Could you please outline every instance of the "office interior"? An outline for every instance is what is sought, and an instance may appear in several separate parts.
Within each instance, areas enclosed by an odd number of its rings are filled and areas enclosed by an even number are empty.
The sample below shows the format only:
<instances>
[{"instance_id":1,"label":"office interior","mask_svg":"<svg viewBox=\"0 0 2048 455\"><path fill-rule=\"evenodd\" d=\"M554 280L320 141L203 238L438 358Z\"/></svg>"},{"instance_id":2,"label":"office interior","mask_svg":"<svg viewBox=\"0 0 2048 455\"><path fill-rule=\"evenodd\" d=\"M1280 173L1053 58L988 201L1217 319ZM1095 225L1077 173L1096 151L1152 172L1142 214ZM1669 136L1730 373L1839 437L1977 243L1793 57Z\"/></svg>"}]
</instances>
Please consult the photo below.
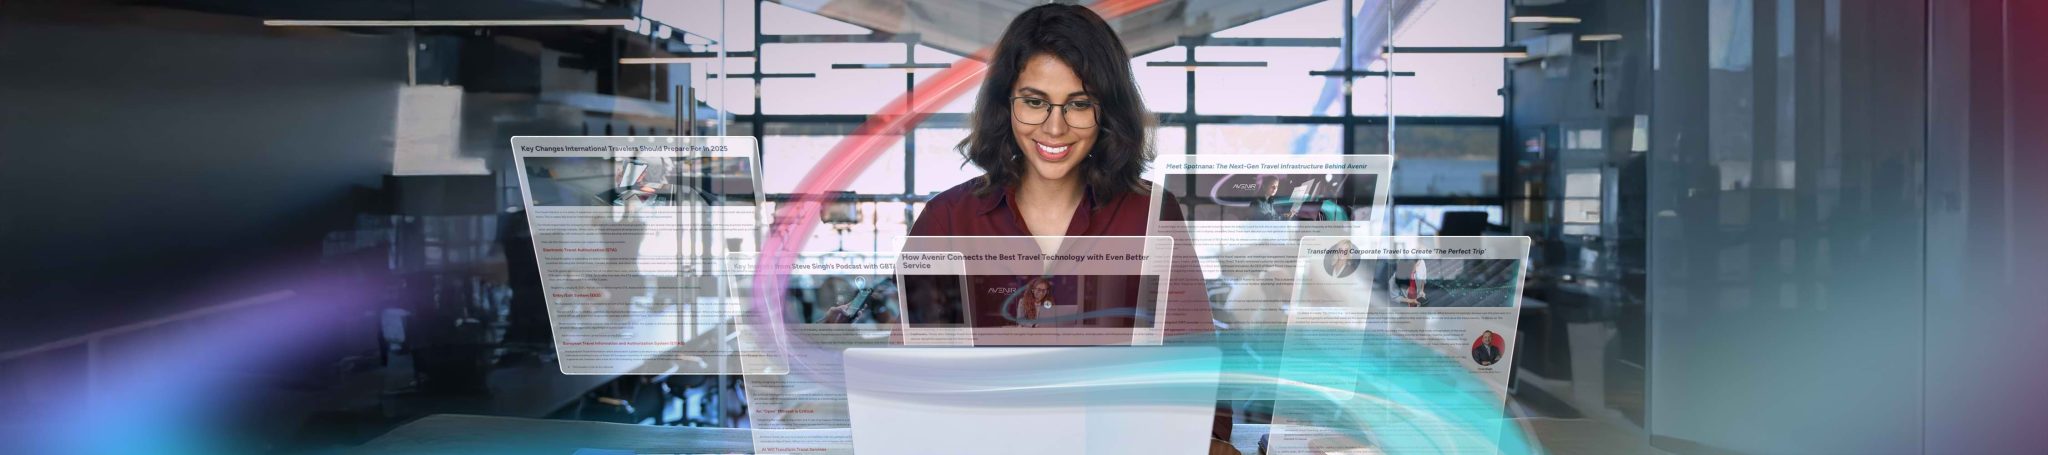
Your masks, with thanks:
<instances>
[{"instance_id":1,"label":"office interior","mask_svg":"<svg viewBox=\"0 0 2048 455\"><path fill-rule=\"evenodd\" d=\"M1159 153L1390 154L1397 158L1386 230L1399 235L1514 235L1533 239L1506 417L1549 453L2022 453L2047 441L2048 403L2037 388L2048 361L2031 346L2048 320L2048 240L2043 240L2048 101L2036 82L2048 77L2048 4L2022 0L1163 0L1102 2L1135 11L1111 21L1129 47ZM0 247L9 258L0 267L0 434L42 432L80 405L114 411L96 429L177 427L223 435L216 447L258 453L327 453L413 443L453 434L579 433L631 441L688 438L744 442L746 381L740 376L569 376L553 366L545 316L531 313L536 286L508 138L521 135L757 137L769 206L788 201L806 170L873 116L994 40L1010 16L1038 2L995 0L461 0L457 1L15 0L0 4ZM885 251L933 194L979 174L954 148L967 134L969 93L885 138L894 144L861 172L805 246L808 251ZM98 403L100 388L139 390L137 403Z\"/></svg>"}]
</instances>

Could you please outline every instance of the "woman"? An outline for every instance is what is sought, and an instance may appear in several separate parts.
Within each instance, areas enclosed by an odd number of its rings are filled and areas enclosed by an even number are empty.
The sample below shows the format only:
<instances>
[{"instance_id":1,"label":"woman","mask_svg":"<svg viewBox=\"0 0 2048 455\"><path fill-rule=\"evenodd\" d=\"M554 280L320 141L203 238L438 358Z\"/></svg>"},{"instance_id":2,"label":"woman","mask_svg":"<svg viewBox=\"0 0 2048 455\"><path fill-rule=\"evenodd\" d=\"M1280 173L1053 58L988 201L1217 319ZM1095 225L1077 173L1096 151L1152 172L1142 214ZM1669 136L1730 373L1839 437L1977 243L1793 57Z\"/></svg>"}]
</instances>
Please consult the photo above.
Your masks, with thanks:
<instances>
[{"instance_id":1,"label":"woman","mask_svg":"<svg viewBox=\"0 0 2048 455\"><path fill-rule=\"evenodd\" d=\"M1011 23L996 48L975 107L970 135L960 146L965 157L986 173L938 194L923 210L910 231L911 235L1032 235L1041 236L1144 235L1149 205L1150 184L1139 177L1153 156L1145 140L1148 114L1141 104L1124 47L1103 19L1081 6L1048 4L1025 11ZM1179 204L1165 204L1177 215Z\"/></svg>"},{"instance_id":2,"label":"woman","mask_svg":"<svg viewBox=\"0 0 2048 455\"><path fill-rule=\"evenodd\" d=\"M1077 5L1049 4L1026 10L1011 22L995 48L972 115L972 130L959 147L967 160L983 170L984 174L939 193L923 208L908 233L912 236L1139 236L1176 229L1148 230L1152 184L1140 177L1155 155L1147 143L1148 112L1144 109L1130 68L1130 57L1114 31L1096 13ZM1211 332L1214 328L1199 267L1185 239L1176 239L1173 283L1169 290L1165 329L1168 336ZM1184 218L1173 194L1165 194L1160 208L1159 223L1178 223ZM1062 278L1053 280L1054 293L1064 295Z\"/></svg>"},{"instance_id":3,"label":"woman","mask_svg":"<svg viewBox=\"0 0 2048 455\"><path fill-rule=\"evenodd\" d=\"M1347 238L1331 246L1325 254L1323 264L1327 274L1335 278L1346 278L1355 272L1361 261L1353 256L1358 249L1356 245Z\"/></svg>"},{"instance_id":4,"label":"woman","mask_svg":"<svg viewBox=\"0 0 2048 455\"><path fill-rule=\"evenodd\" d=\"M1258 175L1258 192L1252 204L1252 212L1251 221L1285 221L1280 205L1284 202L1277 199L1281 188L1283 178L1278 175Z\"/></svg>"},{"instance_id":5,"label":"woman","mask_svg":"<svg viewBox=\"0 0 2048 455\"><path fill-rule=\"evenodd\" d=\"M1140 177L1154 156L1147 142L1148 112L1144 108L1131 71L1130 56L1116 34L1101 17L1082 6L1049 3L1024 11L1009 24L992 54L987 75L974 106L969 137L959 145L965 158L983 170L985 174L939 193L923 209L908 233L914 236L1147 236L1152 185ZM1177 239L1168 310L1164 312L1167 336L1203 333L1214 328L1196 259L1184 239ZM1182 221L1180 206L1169 193L1161 203L1161 222ZM1217 436L1228 440L1228 417L1220 418Z\"/></svg>"}]
</instances>

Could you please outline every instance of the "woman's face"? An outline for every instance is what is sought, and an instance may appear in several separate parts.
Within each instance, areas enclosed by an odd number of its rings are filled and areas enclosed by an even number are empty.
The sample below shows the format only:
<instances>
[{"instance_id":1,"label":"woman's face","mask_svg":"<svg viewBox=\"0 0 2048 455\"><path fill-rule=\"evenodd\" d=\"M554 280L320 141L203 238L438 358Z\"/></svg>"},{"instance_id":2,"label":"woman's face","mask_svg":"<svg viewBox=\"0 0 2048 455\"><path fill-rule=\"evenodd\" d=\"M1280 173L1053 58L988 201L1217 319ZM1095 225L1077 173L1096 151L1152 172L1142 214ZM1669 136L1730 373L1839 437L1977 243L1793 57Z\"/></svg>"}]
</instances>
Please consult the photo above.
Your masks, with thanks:
<instances>
[{"instance_id":1,"label":"woman's face","mask_svg":"<svg viewBox=\"0 0 2048 455\"><path fill-rule=\"evenodd\" d=\"M1037 125L1027 124L1013 114L1011 119L1013 135L1032 175L1040 179L1057 181L1078 178L1079 174L1076 170L1089 153L1096 138L1099 127L1090 123L1088 128L1073 128L1064 119L1084 115L1081 111L1070 115L1063 109L1050 107L1051 111L1045 121ZM1054 104L1064 104L1079 100L1093 100L1086 93L1081 80L1067 64L1048 54L1038 54L1027 60L1009 95L1016 97L1035 97ZM1009 103L1014 112L1019 100L1013 100ZM1085 115L1094 115L1095 108Z\"/></svg>"}]
</instances>

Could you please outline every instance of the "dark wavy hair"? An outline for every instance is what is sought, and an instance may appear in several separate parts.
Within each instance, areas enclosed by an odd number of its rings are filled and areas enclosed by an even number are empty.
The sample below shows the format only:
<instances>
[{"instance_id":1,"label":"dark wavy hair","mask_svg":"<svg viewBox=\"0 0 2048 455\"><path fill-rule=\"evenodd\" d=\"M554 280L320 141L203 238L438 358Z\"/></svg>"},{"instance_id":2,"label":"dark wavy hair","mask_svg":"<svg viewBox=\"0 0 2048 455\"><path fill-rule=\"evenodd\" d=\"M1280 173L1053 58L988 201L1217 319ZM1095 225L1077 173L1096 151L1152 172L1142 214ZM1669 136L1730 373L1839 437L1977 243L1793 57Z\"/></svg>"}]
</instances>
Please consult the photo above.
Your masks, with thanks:
<instances>
[{"instance_id":1,"label":"dark wavy hair","mask_svg":"<svg viewBox=\"0 0 2048 455\"><path fill-rule=\"evenodd\" d=\"M1097 204L1106 203L1126 191L1147 193L1151 190L1140 177L1155 154L1146 139L1150 116L1142 104L1131 70L1131 57L1116 34L1101 16L1082 6L1066 4L1046 4L1023 11L1009 24L990 58L990 66L970 117L971 133L957 146L966 159L986 171L974 193L979 195L1017 183L1027 168L1011 129L1011 90L1028 59L1044 53L1060 60L1075 71L1087 94L1097 102L1097 140L1079 169L1083 183L1092 188Z\"/></svg>"}]
</instances>

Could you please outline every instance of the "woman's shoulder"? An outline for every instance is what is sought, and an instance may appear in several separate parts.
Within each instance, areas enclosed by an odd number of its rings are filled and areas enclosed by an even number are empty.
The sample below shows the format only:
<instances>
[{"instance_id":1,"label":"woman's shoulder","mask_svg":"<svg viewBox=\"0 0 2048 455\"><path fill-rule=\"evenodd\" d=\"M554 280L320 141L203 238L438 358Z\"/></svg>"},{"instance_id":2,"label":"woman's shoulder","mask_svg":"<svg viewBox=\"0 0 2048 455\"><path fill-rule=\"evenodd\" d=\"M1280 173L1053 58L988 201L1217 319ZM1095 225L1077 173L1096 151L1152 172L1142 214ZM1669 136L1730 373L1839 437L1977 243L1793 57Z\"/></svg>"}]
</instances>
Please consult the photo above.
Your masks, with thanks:
<instances>
[{"instance_id":1,"label":"woman's shoulder","mask_svg":"<svg viewBox=\"0 0 2048 455\"><path fill-rule=\"evenodd\" d=\"M951 230L951 226L961 221L958 217L972 215L978 196L975 191L983 184L978 176L942 191L935 195L924 204L910 230L910 235L943 235Z\"/></svg>"},{"instance_id":2,"label":"woman's shoulder","mask_svg":"<svg viewBox=\"0 0 2048 455\"><path fill-rule=\"evenodd\" d=\"M927 206L956 207L967 205L982 195L977 192L985 183L983 178L975 177L942 191L935 195L928 201Z\"/></svg>"},{"instance_id":3,"label":"woman's shoulder","mask_svg":"<svg viewBox=\"0 0 2048 455\"><path fill-rule=\"evenodd\" d=\"M1159 191L1158 183L1149 180L1139 179L1136 187L1129 190L1123 197L1132 199L1149 204L1155 194L1160 195L1162 202L1169 203L1173 203L1177 202L1176 195L1171 191Z\"/></svg>"},{"instance_id":4,"label":"woman's shoulder","mask_svg":"<svg viewBox=\"0 0 2048 455\"><path fill-rule=\"evenodd\" d=\"M1159 205L1157 215L1159 220L1166 221L1179 221L1185 219L1179 196L1174 193L1174 188L1161 188L1159 183L1141 179L1139 188L1135 188L1123 197L1122 204L1137 207L1150 208L1155 202Z\"/></svg>"}]
</instances>

